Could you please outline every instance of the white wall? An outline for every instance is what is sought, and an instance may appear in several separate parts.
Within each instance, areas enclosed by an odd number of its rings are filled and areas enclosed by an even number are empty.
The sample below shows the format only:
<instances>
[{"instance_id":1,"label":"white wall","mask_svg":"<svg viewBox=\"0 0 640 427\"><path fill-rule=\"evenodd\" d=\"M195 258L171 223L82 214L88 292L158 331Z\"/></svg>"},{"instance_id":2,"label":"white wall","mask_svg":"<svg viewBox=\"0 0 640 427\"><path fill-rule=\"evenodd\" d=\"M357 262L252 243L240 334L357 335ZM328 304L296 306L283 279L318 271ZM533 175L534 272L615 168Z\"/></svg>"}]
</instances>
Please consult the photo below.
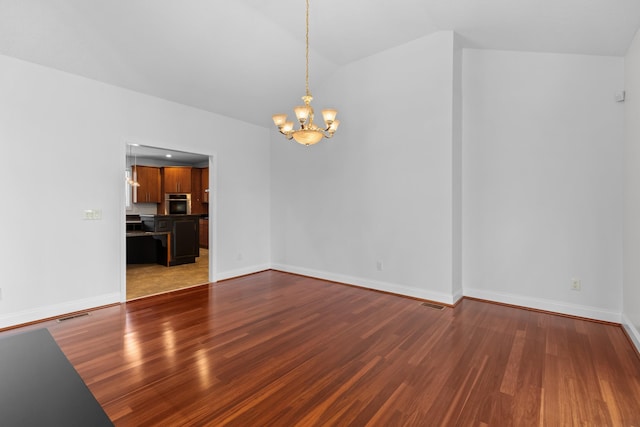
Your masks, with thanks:
<instances>
[{"instance_id":1,"label":"white wall","mask_svg":"<svg viewBox=\"0 0 640 427\"><path fill-rule=\"evenodd\" d=\"M636 175L638 128L632 117L637 117L638 36L626 59L627 103L614 103L613 93L623 89L623 60L619 58L466 50L461 62L460 48L452 32L440 32L343 67L316 93L315 108L336 107L343 123L336 137L309 149L287 141L276 132L10 58L0 56L0 139L3 150L0 179L7 184L2 197L21 202L19 211L0 210L0 221L5 224L0 251L0 327L119 301L123 276L123 214L122 186L126 141L213 155L215 199L211 234L218 242L213 254L218 279L272 267L448 303L455 301L461 293L482 298L606 320L620 321L622 297L623 108L627 115L624 319L636 333L640 324L637 258L640 247L637 195L640 177ZM82 221L81 214L87 208L102 209L102 221ZM582 292L569 291L571 277L582 279Z\"/></svg>"},{"instance_id":2,"label":"white wall","mask_svg":"<svg viewBox=\"0 0 640 427\"><path fill-rule=\"evenodd\" d=\"M453 291L453 194L452 173L454 36L452 32L440 32L344 66L323 86L315 91L312 80L313 106L318 110L332 106L338 109L342 124L335 137L308 148L286 140L276 132L272 131L272 261L275 268L448 303L458 298ZM377 271L377 261L382 261L383 271Z\"/></svg>"},{"instance_id":3,"label":"white wall","mask_svg":"<svg viewBox=\"0 0 640 427\"><path fill-rule=\"evenodd\" d=\"M625 193L624 250L623 323L634 340L636 345L640 350L640 31L635 37L625 58L625 87L626 91L625 112Z\"/></svg>"},{"instance_id":4,"label":"white wall","mask_svg":"<svg viewBox=\"0 0 640 427\"><path fill-rule=\"evenodd\" d=\"M494 51L465 50L463 60L463 284L465 295L598 319L619 322L622 303L622 226L623 104L614 102L614 93L623 89L623 58ZM581 279L582 290L578 292L570 290L571 278Z\"/></svg>"},{"instance_id":5,"label":"white wall","mask_svg":"<svg viewBox=\"0 0 640 427\"><path fill-rule=\"evenodd\" d=\"M452 254L452 290L456 300L462 297L463 293L462 280L462 254L463 250L462 231L462 207L463 203L462 196L462 131L463 121L462 112L463 108L462 79L462 70L463 48L462 43L458 36L454 34L453 59L452 114L452 198L452 225L453 229Z\"/></svg>"},{"instance_id":6,"label":"white wall","mask_svg":"<svg viewBox=\"0 0 640 427\"><path fill-rule=\"evenodd\" d=\"M0 181L4 183L0 222L3 226L0 248L0 327L120 301L124 267L124 197L125 141L134 142L215 156L213 177L217 206L211 218L211 234L217 243L212 252L217 279L269 267L270 258L270 217L269 134L265 129L4 56L0 56L0 139L2 146ZM103 218L99 221L82 220L83 209L101 209Z\"/></svg>"}]
</instances>

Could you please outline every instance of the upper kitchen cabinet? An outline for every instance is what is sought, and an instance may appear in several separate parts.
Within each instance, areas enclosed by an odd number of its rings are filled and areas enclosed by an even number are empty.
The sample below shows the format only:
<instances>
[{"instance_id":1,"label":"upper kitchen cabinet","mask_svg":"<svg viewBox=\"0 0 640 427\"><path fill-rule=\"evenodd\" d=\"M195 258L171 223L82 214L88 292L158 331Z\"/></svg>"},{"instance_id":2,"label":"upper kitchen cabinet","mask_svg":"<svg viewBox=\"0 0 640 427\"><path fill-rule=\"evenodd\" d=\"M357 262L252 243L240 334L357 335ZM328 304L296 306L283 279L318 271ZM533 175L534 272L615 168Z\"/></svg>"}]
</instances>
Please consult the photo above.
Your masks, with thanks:
<instances>
[{"instance_id":1,"label":"upper kitchen cabinet","mask_svg":"<svg viewBox=\"0 0 640 427\"><path fill-rule=\"evenodd\" d=\"M202 203L202 199L201 176L202 168L193 167L192 170L191 205L191 214L202 214L208 211Z\"/></svg>"},{"instance_id":2,"label":"upper kitchen cabinet","mask_svg":"<svg viewBox=\"0 0 640 427\"><path fill-rule=\"evenodd\" d=\"M141 184L137 187L133 187L133 199L134 203L161 203L161 180L160 169L157 167L143 166L138 165L133 167L133 171L139 184Z\"/></svg>"},{"instance_id":3,"label":"upper kitchen cabinet","mask_svg":"<svg viewBox=\"0 0 640 427\"><path fill-rule=\"evenodd\" d=\"M191 204L191 214L204 214L208 213L208 204L209 200L208 185L208 168L193 167L192 170Z\"/></svg>"},{"instance_id":4,"label":"upper kitchen cabinet","mask_svg":"<svg viewBox=\"0 0 640 427\"><path fill-rule=\"evenodd\" d=\"M191 167L163 167L163 175L164 193L191 193L192 189L191 182Z\"/></svg>"},{"instance_id":5,"label":"upper kitchen cabinet","mask_svg":"<svg viewBox=\"0 0 640 427\"><path fill-rule=\"evenodd\" d=\"M209 169L208 167L206 168L202 168L201 178L202 198L202 203L209 203L209 193L210 195L209 186Z\"/></svg>"}]
</instances>

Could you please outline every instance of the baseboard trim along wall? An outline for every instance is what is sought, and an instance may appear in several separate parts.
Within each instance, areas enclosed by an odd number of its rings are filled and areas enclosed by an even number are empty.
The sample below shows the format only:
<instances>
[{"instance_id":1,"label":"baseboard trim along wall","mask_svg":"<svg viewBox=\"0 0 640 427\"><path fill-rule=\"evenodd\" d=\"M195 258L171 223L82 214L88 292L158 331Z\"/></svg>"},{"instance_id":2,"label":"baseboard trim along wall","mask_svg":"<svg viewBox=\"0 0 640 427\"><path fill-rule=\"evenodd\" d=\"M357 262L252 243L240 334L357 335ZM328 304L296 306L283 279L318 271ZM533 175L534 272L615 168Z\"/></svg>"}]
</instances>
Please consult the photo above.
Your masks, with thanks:
<instances>
[{"instance_id":1,"label":"baseboard trim along wall","mask_svg":"<svg viewBox=\"0 0 640 427\"><path fill-rule=\"evenodd\" d=\"M454 305L458 303L464 296L463 291L461 290L454 293L453 296Z\"/></svg>"},{"instance_id":2,"label":"baseboard trim along wall","mask_svg":"<svg viewBox=\"0 0 640 427\"><path fill-rule=\"evenodd\" d=\"M251 274L271 269L272 268L270 264L267 263L245 267L239 269L221 272L217 273L213 282L225 280L237 277Z\"/></svg>"},{"instance_id":3,"label":"baseboard trim along wall","mask_svg":"<svg viewBox=\"0 0 640 427\"><path fill-rule=\"evenodd\" d=\"M219 272L215 278L219 281L272 269L302 275L349 285L417 298L454 306L464 296L517 306L568 315L621 324L640 353L640 333L625 315L595 307L576 305L518 295L465 288L460 292L449 294L428 291L391 283L355 277L306 268L280 264L261 264L234 270ZM92 309L120 302L120 293L112 293L90 298L65 302L59 304L36 308L0 316L0 329L56 317L71 313Z\"/></svg>"},{"instance_id":4,"label":"baseboard trim along wall","mask_svg":"<svg viewBox=\"0 0 640 427\"><path fill-rule=\"evenodd\" d=\"M637 329L635 327L628 317L623 313L622 316L622 325L625 330L636 348L640 355L640 331Z\"/></svg>"},{"instance_id":5,"label":"baseboard trim along wall","mask_svg":"<svg viewBox=\"0 0 640 427\"><path fill-rule=\"evenodd\" d=\"M336 282L359 287L412 297L453 306L463 295L448 294L428 291L407 286L357 277L350 276L333 273L300 267L281 264L272 264L271 269Z\"/></svg>"},{"instance_id":6,"label":"baseboard trim along wall","mask_svg":"<svg viewBox=\"0 0 640 427\"><path fill-rule=\"evenodd\" d=\"M602 321L621 324L621 314L617 312L606 310L596 307L576 305L550 300L535 298L519 295L488 291L475 289L463 288L464 296L506 304L562 314L579 317Z\"/></svg>"},{"instance_id":7,"label":"baseboard trim along wall","mask_svg":"<svg viewBox=\"0 0 640 427\"><path fill-rule=\"evenodd\" d=\"M442 293L432 292L391 283L378 281L288 265L275 263L271 265L272 269L360 287L422 299L449 305L454 305L464 296L505 304L555 313L601 321L622 324L622 318L620 313L596 307L571 304L556 301L511 294L464 288L460 291L450 295ZM631 328L634 339L640 342L640 335L632 327L629 321L627 329Z\"/></svg>"},{"instance_id":8,"label":"baseboard trim along wall","mask_svg":"<svg viewBox=\"0 0 640 427\"><path fill-rule=\"evenodd\" d=\"M65 315L71 313L92 309L120 302L120 293L118 292L80 300L69 301L58 304L35 308L8 314L9 315L0 315L0 329L6 328L14 326Z\"/></svg>"}]
</instances>

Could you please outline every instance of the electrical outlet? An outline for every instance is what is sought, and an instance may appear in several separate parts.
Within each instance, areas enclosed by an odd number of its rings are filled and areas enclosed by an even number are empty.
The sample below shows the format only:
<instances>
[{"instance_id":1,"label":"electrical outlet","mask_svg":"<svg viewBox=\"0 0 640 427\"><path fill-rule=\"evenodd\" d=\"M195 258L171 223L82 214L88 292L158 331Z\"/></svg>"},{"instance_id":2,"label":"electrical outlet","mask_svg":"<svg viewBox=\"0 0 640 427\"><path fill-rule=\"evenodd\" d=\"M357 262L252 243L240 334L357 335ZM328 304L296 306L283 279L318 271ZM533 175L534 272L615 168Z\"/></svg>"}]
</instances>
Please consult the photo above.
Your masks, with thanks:
<instances>
[{"instance_id":1,"label":"electrical outlet","mask_svg":"<svg viewBox=\"0 0 640 427\"><path fill-rule=\"evenodd\" d=\"M383 269L383 262L380 260L379 259L376 263L376 267L378 271L382 271Z\"/></svg>"},{"instance_id":2,"label":"electrical outlet","mask_svg":"<svg viewBox=\"0 0 640 427\"><path fill-rule=\"evenodd\" d=\"M570 289L576 291L580 291L581 289L581 283L579 279L577 279L573 278L571 281L571 285Z\"/></svg>"}]
</instances>

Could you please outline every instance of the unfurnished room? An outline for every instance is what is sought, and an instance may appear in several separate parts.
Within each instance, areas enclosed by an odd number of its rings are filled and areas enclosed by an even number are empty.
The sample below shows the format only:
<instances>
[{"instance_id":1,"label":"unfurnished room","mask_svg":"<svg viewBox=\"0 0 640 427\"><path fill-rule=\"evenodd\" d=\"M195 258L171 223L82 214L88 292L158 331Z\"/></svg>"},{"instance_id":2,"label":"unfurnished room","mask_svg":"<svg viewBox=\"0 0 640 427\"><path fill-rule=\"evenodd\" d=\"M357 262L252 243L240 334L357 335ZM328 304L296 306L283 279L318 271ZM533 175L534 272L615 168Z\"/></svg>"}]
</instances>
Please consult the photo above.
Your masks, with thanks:
<instances>
[{"instance_id":1,"label":"unfurnished room","mask_svg":"<svg viewBox=\"0 0 640 427\"><path fill-rule=\"evenodd\" d=\"M3 153L0 256L0 426L640 426L640 2L633 0L403 0L383 2L324 0L112 0L0 0L0 140Z\"/></svg>"}]
</instances>

